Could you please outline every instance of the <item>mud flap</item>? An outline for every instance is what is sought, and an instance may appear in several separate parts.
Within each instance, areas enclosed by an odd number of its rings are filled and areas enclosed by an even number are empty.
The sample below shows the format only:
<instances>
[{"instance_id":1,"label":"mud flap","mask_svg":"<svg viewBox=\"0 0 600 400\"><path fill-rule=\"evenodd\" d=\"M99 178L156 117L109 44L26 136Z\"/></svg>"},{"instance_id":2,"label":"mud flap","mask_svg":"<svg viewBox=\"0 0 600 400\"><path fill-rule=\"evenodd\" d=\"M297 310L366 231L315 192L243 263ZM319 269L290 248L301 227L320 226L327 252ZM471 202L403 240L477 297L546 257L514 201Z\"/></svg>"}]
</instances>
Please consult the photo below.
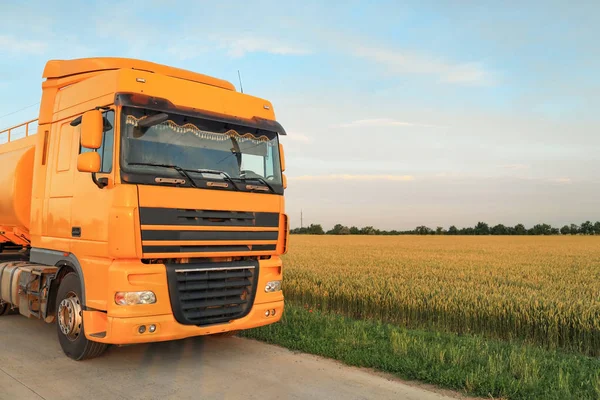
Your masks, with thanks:
<instances>
[{"instance_id":1,"label":"mud flap","mask_svg":"<svg viewBox=\"0 0 600 400\"><path fill-rule=\"evenodd\" d=\"M108 324L107 314L105 312L97 311L83 311L83 319L85 330L86 337L90 340L100 342L107 336Z\"/></svg>"}]
</instances>

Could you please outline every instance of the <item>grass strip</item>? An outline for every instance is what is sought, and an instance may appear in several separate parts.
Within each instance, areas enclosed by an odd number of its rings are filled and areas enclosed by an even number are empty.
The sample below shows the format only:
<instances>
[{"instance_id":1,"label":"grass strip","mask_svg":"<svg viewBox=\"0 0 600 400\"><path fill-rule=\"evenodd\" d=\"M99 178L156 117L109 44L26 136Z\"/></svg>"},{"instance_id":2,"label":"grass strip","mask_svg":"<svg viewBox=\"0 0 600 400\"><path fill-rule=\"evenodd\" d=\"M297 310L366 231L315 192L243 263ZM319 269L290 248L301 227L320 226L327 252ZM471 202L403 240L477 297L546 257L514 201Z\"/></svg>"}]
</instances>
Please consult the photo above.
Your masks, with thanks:
<instances>
[{"instance_id":1,"label":"grass strip","mask_svg":"<svg viewBox=\"0 0 600 400\"><path fill-rule=\"evenodd\" d=\"M400 327L369 320L356 320L337 315L308 310L302 307L288 303L281 323L241 332L243 336L282 346L291 349L336 359L353 366L367 367L395 374L401 378L425 382L460 391L472 395L513 399L600 399L600 359L558 351L550 351L531 345L487 339L477 336L404 329Z\"/></svg>"}]
</instances>

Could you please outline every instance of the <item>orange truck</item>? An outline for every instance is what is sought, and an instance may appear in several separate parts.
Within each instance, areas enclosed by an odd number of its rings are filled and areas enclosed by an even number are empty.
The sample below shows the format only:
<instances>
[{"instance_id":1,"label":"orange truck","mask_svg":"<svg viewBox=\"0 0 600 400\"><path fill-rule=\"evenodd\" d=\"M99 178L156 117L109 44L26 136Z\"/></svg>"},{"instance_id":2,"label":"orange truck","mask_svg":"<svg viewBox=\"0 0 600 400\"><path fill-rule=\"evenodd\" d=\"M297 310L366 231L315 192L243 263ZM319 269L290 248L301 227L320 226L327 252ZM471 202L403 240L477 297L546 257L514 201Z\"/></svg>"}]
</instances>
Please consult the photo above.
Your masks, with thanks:
<instances>
[{"instance_id":1,"label":"orange truck","mask_svg":"<svg viewBox=\"0 0 600 400\"><path fill-rule=\"evenodd\" d=\"M231 83L205 75L140 60L113 58L50 60L44 68L39 118L0 133L0 241L5 249L0 255L0 316L16 310L24 316L56 324L59 343L67 356L78 361L99 356L108 346L173 340L202 335L230 335L239 331L280 321L284 306L281 255L286 253L290 227L284 210L285 168L284 152L278 136L286 134L269 101L238 92Z\"/></svg>"}]
</instances>

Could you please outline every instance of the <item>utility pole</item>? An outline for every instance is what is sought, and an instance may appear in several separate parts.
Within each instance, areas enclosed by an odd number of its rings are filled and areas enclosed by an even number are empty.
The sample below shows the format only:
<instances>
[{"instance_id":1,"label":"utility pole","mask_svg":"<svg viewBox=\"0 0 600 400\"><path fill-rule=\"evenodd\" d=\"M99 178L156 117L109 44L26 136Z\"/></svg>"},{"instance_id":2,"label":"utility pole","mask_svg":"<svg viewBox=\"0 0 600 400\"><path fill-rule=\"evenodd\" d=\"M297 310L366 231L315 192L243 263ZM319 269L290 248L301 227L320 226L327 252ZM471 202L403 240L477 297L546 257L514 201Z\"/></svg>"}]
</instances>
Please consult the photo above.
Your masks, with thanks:
<instances>
[{"instance_id":1,"label":"utility pole","mask_svg":"<svg viewBox=\"0 0 600 400\"><path fill-rule=\"evenodd\" d=\"M303 210L301 210L301 228L303 228Z\"/></svg>"}]
</instances>

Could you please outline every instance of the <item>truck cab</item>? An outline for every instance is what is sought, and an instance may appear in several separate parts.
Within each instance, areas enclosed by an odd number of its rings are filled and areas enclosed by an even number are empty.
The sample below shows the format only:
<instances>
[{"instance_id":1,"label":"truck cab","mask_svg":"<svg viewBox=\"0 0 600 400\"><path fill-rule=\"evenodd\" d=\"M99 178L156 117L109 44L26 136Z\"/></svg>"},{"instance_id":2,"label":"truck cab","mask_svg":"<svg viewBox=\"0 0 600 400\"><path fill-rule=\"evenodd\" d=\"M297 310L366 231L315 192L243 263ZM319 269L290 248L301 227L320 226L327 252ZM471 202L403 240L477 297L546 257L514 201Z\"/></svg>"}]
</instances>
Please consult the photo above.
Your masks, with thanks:
<instances>
[{"instance_id":1,"label":"truck cab","mask_svg":"<svg viewBox=\"0 0 600 400\"><path fill-rule=\"evenodd\" d=\"M281 256L286 252L289 227L283 195L286 187L284 150L278 138L286 132L276 120L271 102L238 92L230 82L183 70L139 60L111 58L86 59L48 62L44 71L43 92L36 135L0 146L0 157L15 167L0 172L0 182L19 179L20 186L0 199L0 240L13 241L17 232L27 254L23 261L0 264L0 283L21 295L9 297L0 292L0 302L24 314L56 323L59 339L66 354L76 360L100 355L107 344L125 344L171 340L200 335L223 334L277 322L283 313ZM37 293L19 283L39 279Z\"/></svg>"}]
</instances>

